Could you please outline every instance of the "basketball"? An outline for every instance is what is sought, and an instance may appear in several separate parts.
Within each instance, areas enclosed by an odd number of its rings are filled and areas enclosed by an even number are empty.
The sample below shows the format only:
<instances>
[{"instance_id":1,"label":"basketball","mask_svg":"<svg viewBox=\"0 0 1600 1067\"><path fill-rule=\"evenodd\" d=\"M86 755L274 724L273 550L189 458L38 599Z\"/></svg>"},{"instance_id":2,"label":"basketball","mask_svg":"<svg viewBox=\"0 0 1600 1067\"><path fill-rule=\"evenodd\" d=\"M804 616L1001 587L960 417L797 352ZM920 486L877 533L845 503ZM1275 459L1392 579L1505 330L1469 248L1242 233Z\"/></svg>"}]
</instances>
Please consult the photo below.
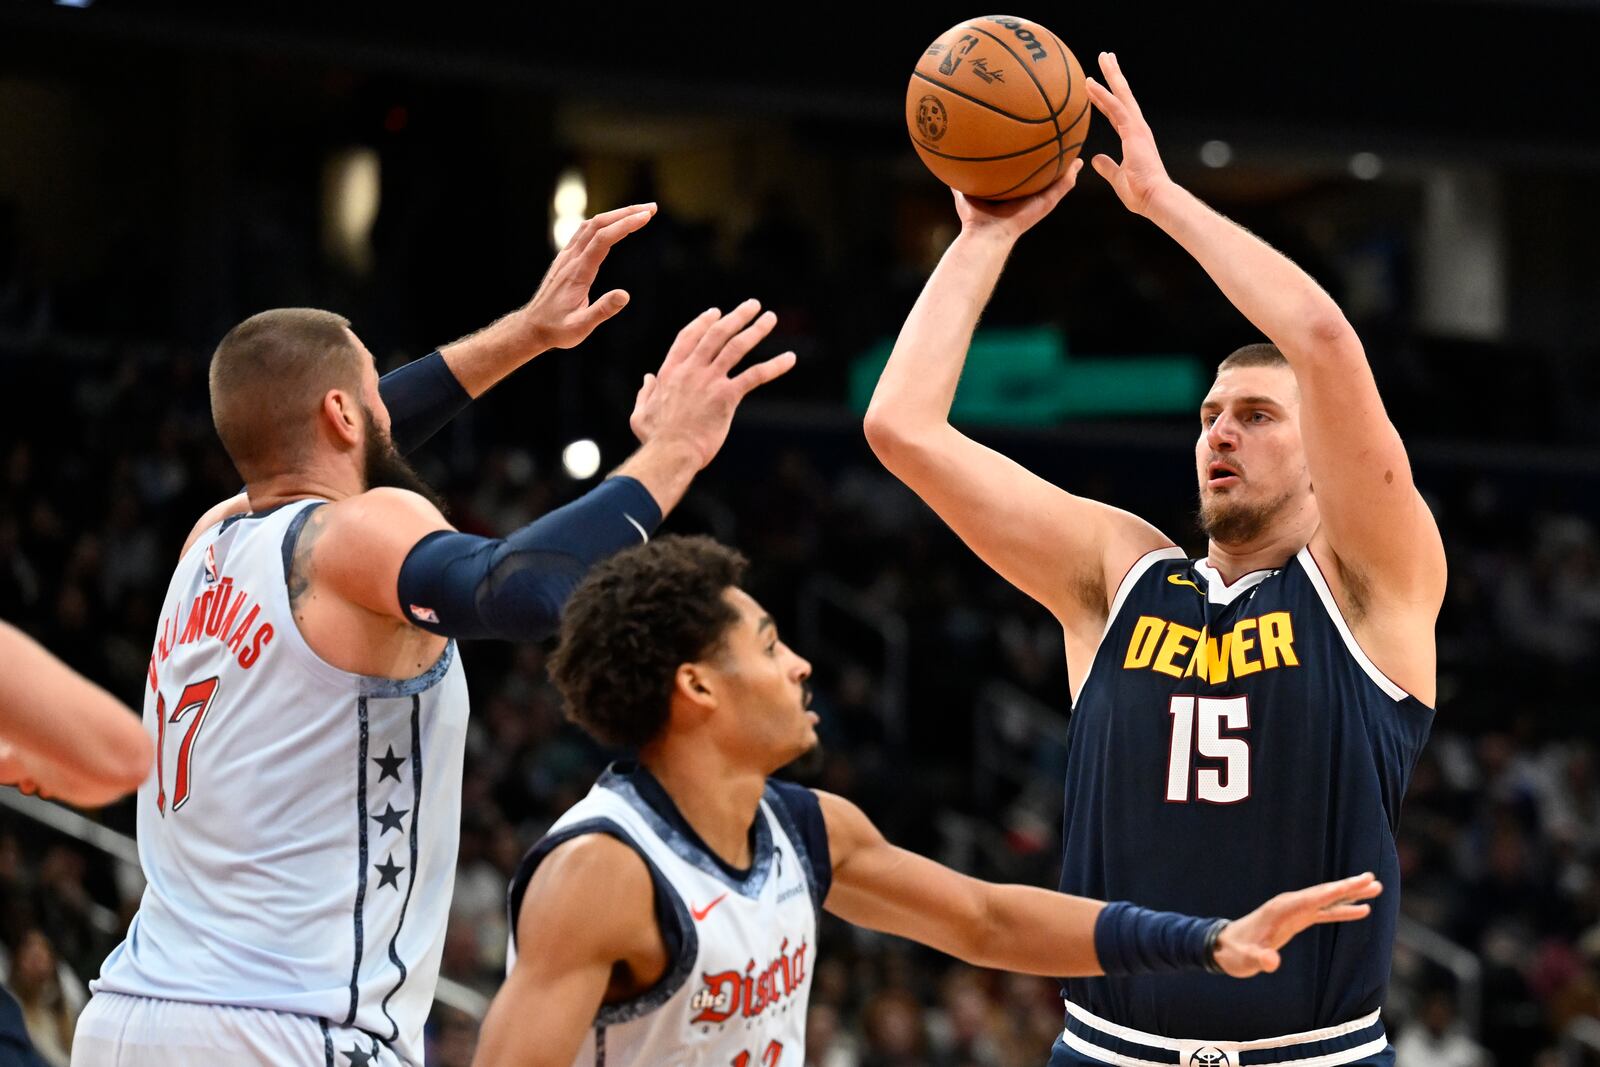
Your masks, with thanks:
<instances>
[{"instance_id":1,"label":"basketball","mask_svg":"<svg viewBox=\"0 0 1600 1067\"><path fill-rule=\"evenodd\" d=\"M1058 177L1079 153L1088 129L1090 107L1080 64L1054 33L1035 22L1003 15L970 19L948 30L927 47L912 73L906 97L907 124L911 140L922 160L941 181L967 195L987 199L1011 199L1040 191Z\"/></svg>"}]
</instances>

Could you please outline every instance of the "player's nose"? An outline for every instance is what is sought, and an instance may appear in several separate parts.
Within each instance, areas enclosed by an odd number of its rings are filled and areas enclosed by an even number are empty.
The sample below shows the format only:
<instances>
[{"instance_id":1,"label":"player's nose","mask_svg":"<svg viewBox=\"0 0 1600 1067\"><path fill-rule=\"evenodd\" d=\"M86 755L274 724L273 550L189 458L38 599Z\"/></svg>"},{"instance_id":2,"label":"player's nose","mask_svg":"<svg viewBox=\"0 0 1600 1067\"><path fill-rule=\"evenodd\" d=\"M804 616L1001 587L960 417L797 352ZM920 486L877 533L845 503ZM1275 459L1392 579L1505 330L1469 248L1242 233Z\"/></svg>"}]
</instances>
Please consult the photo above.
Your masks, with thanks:
<instances>
[{"instance_id":1,"label":"player's nose","mask_svg":"<svg viewBox=\"0 0 1600 1067\"><path fill-rule=\"evenodd\" d=\"M1207 429L1206 436L1207 441L1214 452L1233 451L1237 446L1236 427L1228 415L1224 413L1214 420Z\"/></svg>"}]
</instances>

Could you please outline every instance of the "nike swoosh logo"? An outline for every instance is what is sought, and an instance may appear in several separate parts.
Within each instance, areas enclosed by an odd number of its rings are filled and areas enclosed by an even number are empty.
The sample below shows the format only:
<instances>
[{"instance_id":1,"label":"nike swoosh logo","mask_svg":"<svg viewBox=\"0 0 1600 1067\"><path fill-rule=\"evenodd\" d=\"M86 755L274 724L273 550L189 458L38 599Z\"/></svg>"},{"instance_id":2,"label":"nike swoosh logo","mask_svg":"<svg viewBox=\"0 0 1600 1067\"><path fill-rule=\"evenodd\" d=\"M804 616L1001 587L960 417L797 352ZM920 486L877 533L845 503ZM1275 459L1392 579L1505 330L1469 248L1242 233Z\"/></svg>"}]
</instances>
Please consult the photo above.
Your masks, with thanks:
<instances>
[{"instance_id":1,"label":"nike swoosh logo","mask_svg":"<svg viewBox=\"0 0 1600 1067\"><path fill-rule=\"evenodd\" d=\"M1178 575L1174 574L1168 576L1168 583L1175 585L1188 586L1193 589L1198 593L1202 592L1196 583L1181 577Z\"/></svg>"},{"instance_id":2,"label":"nike swoosh logo","mask_svg":"<svg viewBox=\"0 0 1600 1067\"><path fill-rule=\"evenodd\" d=\"M643 542L648 543L649 539L648 534L639 522L630 515L624 512L624 517L635 529L639 534Z\"/></svg>"},{"instance_id":3,"label":"nike swoosh logo","mask_svg":"<svg viewBox=\"0 0 1600 1067\"><path fill-rule=\"evenodd\" d=\"M728 894L726 892L713 900L702 909L695 908L691 905L691 912L695 921L703 921L709 914L720 902L726 898Z\"/></svg>"}]
</instances>

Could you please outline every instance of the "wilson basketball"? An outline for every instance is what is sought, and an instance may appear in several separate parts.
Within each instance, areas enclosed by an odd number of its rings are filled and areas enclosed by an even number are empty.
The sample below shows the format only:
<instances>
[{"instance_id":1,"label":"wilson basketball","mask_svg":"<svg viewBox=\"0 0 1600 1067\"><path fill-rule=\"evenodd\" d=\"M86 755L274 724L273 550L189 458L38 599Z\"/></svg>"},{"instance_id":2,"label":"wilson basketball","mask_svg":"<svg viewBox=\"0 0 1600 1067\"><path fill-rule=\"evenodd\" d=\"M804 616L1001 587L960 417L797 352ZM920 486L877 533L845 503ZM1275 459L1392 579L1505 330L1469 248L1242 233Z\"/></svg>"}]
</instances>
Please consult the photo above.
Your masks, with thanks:
<instances>
[{"instance_id":1,"label":"wilson basketball","mask_svg":"<svg viewBox=\"0 0 1600 1067\"><path fill-rule=\"evenodd\" d=\"M906 99L907 125L914 146L924 162L941 181L970 196L988 199L1009 199L1037 192L1059 176L1079 153L1088 129L1090 108L1081 65L1053 33L1035 22L1007 16L989 16L966 21L941 34L925 51L912 73Z\"/></svg>"}]
</instances>

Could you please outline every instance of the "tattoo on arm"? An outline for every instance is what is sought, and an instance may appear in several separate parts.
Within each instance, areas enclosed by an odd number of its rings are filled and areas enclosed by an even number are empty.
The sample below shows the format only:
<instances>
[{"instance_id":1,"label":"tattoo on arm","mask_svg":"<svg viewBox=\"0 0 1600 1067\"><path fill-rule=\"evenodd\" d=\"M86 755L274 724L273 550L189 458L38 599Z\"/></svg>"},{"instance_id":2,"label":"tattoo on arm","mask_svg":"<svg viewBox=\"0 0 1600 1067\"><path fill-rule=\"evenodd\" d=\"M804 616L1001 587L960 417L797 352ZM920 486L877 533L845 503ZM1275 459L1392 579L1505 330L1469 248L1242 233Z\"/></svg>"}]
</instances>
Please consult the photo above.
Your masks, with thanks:
<instances>
[{"instance_id":1,"label":"tattoo on arm","mask_svg":"<svg viewBox=\"0 0 1600 1067\"><path fill-rule=\"evenodd\" d=\"M291 609L298 619L302 599L310 590L312 574L311 559L315 545L327 528L325 507L317 506L310 512L301 530L291 557L287 583Z\"/></svg>"}]
</instances>

